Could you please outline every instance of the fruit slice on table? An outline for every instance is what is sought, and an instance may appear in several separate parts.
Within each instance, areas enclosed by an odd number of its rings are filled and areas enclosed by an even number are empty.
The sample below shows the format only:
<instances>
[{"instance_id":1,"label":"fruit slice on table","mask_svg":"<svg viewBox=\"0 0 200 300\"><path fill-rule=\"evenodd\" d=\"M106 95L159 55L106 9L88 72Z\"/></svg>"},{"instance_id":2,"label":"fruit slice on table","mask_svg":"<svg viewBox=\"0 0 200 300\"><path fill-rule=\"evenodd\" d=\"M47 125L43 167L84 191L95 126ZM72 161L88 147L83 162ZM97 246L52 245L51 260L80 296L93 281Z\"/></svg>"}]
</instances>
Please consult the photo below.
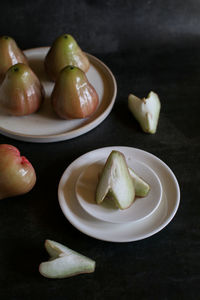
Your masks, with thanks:
<instances>
[{"instance_id":1,"label":"fruit slice on table","mask_svg":"<svg viewBox=\"0 0 200 300\"><path fill-rule=\"evenodd\" d=\"M28 64L28 62L25 56L21 50L18 47L14 39L8 36L4 36L0 37L0 82L2 81L5 75L5 74L10 67L15 64L20 63Z\"/></svg>"},{"instance_id":2,"label":"fruit slice on table","mask_svg":"<svg viewBox=\"0 0 200 300\"><path fill-rule=\"evenodd\" d=\"M140 177L132 170L134 169L129 168L129 172L134 184L135 190L135 195L139 197L143 197L147 196L148 193L150 189L150 186Z\"/></svg>"},{"instance_id":3,"label":"fruit slice on table","mask_svg":"<svg viewBox=\"0 0 200 300\"><path fill-rule=\"evenodd\" d=\"M45 247L50 256L50 260L46 262L41 263L39 267L39 271L44 277L51 278L65 278L83 273L90 273L94 272L95 268L95 261L92 260L78 253L59 243L49 240L45 240Z\"/></svg>"},{"instance_id":4,"label":"fruit slice on table","mask_svg":"<svg viewBox=\"0 0 200 300\"><path fill-rule=\"evenodd\" d=\"M21 63L19 63L9 68L7 72L0 88L0 107L5 113L16 116L21 116L30 114L36 112L39 108L42 102L43 96L43 89L41 84L35 73L31 70L29 66Z\"/></svg>"},{"instance_id":5,"label":"fruit slice on table","mask_svg":"<svg viewBox=\"0 0 200 300\"><path fill-rule=\"evenodd\" d=\"M45 67L46 71L49 76L50 79L54 81L56 80L60 71L65 67L69 65L73 65L77 67L78 67L85 72L87 72L89 68L90 64L88 59L86 55L80 48L75 40L71 35L67 34L63 34L55 40L47 55L45 59Z\"/></svg>"},{"instance_id":6,"label":"fruit slice on table","mask_svg":"<svg viewBox=\"0 0 200 300\"><path fill-rule=\"evenodd\" d=\"M0 199L2 199L13 196L24 194L28 192L32 189L36 182L36 176L34 168L31 164L24 156L20 156L19 150L14 146L5 144L1 144L0 147Z\"/></svg>"},{"instance_id":7,"label":"fruit slice on table","mask_svg":"<svg viewBox=\"0 0 200 300\"><path fill-rule=\"evenodd\" d=\"M154 134L156 131L160 112L160 108L161 106L159 98L157 94L153 92L150 92L147 98L145 98L141 99L131 94L129 95L128 100L128 105L130 110L139 123L144 132L150 133Z\"/></svg>"},{"instance_id":8,"label":"fruit slice on table","mask_svg":"<svg viewBox=\"0 0 200 300\"><path fill-rule=\"evenodd\" d=\"M78 68L74 66L66 66L60 73L51 96L52 102L53 107L58 116L64 119L70 118L74 119L75 118L85 118L93 114L97 107L99 102L97 93L93 86L89 82L84 72Z\"/></svg>"},{"instance_id":9,"label":"fruit slice on table","mask_svg":"<svg viewBox=\"0 0 200 300\"><path fill-rule=\"evenodd\" d=\"M123 154L117 151L112 151L107 160L103 169L99 182L97 186L96 195L96 201L98 205L103 202L105 198L112 198L115 203L117 207L121 209L125 209L129 207L133 203L135 196L135 188L127 166L125 158Z\"/></svg>"}]
</instances>

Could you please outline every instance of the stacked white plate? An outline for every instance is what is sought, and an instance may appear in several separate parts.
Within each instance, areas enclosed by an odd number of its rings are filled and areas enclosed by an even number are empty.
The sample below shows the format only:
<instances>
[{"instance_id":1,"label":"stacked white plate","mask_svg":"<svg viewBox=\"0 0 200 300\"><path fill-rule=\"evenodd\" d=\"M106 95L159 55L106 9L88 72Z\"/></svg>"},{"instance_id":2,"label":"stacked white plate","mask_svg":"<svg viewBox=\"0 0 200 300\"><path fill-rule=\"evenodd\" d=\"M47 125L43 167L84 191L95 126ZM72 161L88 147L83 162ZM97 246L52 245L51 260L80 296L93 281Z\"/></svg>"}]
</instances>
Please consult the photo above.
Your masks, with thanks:
<instances>
[{"instance_id":1,"label":"stacked white plate","mask_svg":"<svg viewBox=\"0 0 200 300\"><path fill-rule=\"evenodd\" d=\"M180 189L176 177L167 165L157 157L145 151L129 147L114 146L98 149L85 154L75 160L72 164L68 166L61 178L58 190L59 203L64 214L70 223L80 231L92 237L102 240L114 242L127 242L134 241L146 238L162 230L173 218L178 208L180 200ZM142 198L136 198L131 207L125 210L118 210L112 203L107 202L101 205L95 204L95 191L99 175L105 162L112 150L116 150L122 152L125 156L128 166L131 168L150 185L150 190L147 196Z\"/></svg>"}]
</instances>

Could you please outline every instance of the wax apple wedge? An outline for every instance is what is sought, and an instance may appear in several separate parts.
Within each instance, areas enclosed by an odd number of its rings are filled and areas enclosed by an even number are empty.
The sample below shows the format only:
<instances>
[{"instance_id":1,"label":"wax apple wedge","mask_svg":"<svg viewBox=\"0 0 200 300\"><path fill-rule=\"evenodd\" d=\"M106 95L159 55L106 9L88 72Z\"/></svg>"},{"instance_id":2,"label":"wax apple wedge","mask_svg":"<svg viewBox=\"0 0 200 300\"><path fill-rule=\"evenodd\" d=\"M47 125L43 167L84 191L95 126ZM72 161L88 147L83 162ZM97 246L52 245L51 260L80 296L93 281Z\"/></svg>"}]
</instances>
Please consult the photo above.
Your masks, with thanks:
<instances>
[{"instance_id":1,"label":"wax apple wedge","mask_svg":"<svg viewBox=\"0 0 200 300\"><path fill-rule=\"evenodd\" d=\"M49 76L50 79L54 81L56 80L60 71L65 67L69 65L73 65L77 67L78 67L85 72L87 72L89 68L90 64L88 59L86 55L80 48L75 40L71 35L67 34L63 34L55 40L47 55L45 59L45 67L46 71Z\"/></svg>"},{"instance_id":2,"label":"wax apple wedge","mask_svg":"<svg viewBox=\"0 0 200 300\"><path fill-rule=\"evenodd\" d=\"M43 96L43 89L38 78L28 65L20 63L9 68L7 72L0 88L0 107L5 113L16 116L21 116L30 114L36 112L39 108L42 102Z\"/></svg>"},{"instance_id":3,"label":"wax apple wedge","mask_svg":"<svg viewBox=\"0 0 200 300\"><path fill-rule=\"evenodd\" d=\"M154 134L156 131L159 118L161 104L159 98L157 94L151 91L148 96L149 97L141 99L131 94L129 95L128 100L128 105L130 110L139 123L144 132Z\"/></svg>"},{"instance_id":4,"label":"wax apple wedge","mask_svg":"<svg viewBox=\"0 0 200 300\"><path fill-rule=\"evenodd\" d=\"M96 200L97 204L102 203L106 197L112 198L118 208L125 209L129 207L133 202L135 198L135 188L127 166L126 161L124 156L121 152L117 151L112 151L107 160L104 167L97 186L96 195Z\"/></svg>"},{"instance_id":5,"label":"wax apple wedge","mask_svg":"<svg viewBox=\"0 0 200 300\"><path fill-rule=\"evenodd\" d=\"M80 254L57 242L49 240L45 240L45 247L50 256L50 260L46 262L41 263L39 267L39 271L44 277L51 278L65 278L69 277L83 273L89 273L94 272L95 268L95 261L91 260L91 259Z\"/></svg>"},{"instance_id":6,"label":"wax apple wedge","mask_svg":"<svg viewBox=\"0 0 200 300\"><path fill-rule=\"evenodd\" d=\"M21 50L19 48L16 43L14 39L8 36L4 36L0 37L0 82L2 81L7 71L11 66L15 64L20 63L28 64L28 62L25 56Z\"/></svg>"},{"instance_id":7,"label":"wax apple wedge","mask_svg":"<svg viewBox=\"0 0 200 300\"><path fill-rule=\"evenodd\" d=\"M36 182L36 176L34 168L31 164L24 156L20 156L19 150L15 147L11 145L5 144L1 144L0 147L0 199L8 198L9 197L24 194L28 192L32 189Z\"/></svg>"},{"instance_id":8,"label":"wax apple wedge","mask_svg":"<svg viewBox=\"0 0 200 300\"><path fill-rule=\"evenodd\" d=\"M51 98L53 107L55 111L59 117L64 119L73 118L71 119L78 118L84 118L88 117L93 114L97 107L99 102L97 93L93 86L89 82L84 72L78 68L73 66L66 66L60 73L55 85Z\"/></svg>"},{"instance_id":9,"label":"wax apple wedge","mask_svg":"<svg viewBox=\"0 0 200 300\"><path fill-rule=\"evenodd\" d=\"M134 169L129 168L129 172L134 184L135 190L135 195L139 197L145 197L148 193L150 189L150 186L140 177L132 170Z\"/></svg>"}]
</instances>

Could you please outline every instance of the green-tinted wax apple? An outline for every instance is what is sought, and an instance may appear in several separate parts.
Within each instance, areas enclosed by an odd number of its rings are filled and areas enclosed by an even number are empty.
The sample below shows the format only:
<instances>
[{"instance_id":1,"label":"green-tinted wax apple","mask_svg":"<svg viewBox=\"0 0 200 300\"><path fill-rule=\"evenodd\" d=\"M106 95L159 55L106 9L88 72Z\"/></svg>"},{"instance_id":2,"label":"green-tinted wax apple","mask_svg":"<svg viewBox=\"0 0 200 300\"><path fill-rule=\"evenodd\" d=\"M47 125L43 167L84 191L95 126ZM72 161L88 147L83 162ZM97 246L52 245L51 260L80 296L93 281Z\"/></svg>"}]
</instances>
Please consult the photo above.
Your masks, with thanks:
<instances>
[{"instance_id":1,"label":"green-tinted wax apple","mask_svg":"<svg viewBox=\"0 0 200 300\"><path fill-rule=\"evenodd\" d=\"M60 71L65 67L69 65L73 65L77 67L78 67L85 72L87 72L89 68L90 64L88 59L84 52L82 51L75 40L71 35L67 34L63 34L55 40L47 55L45 59L45 68L48 75L51 80L54 81L56 80Z\"/></svg>"},{"instance_id":2,"label":"green-tinted wax apple","mask_svg":"<svg viewBox=\"0 0 200 300\"><path fill-rule=\"evenodd\" d=\"M1 37L0 38L0 82L2 81L5 75L5 74L10 67L15 64L20 63L28 64L28 62L25 56L21 50L19 48L16 43L14 39L8 36L3 36Z\"/></svg>"},{"instance_id":3,"label":"green-tinted wax apple","mask_svg":"<svg viewBox=\"0 0 200 300\"><path fill-rule=\"evenodd\" d=\"M17 116L21 116L30 114L36 112L39 108L42 102L43 96L43 89L41 84L39 80L35 74L28 65L23 64L19 63L11 67L7 72L0 88L0 109L6 113L12 115Z\"/></svg>"}]
</instances>

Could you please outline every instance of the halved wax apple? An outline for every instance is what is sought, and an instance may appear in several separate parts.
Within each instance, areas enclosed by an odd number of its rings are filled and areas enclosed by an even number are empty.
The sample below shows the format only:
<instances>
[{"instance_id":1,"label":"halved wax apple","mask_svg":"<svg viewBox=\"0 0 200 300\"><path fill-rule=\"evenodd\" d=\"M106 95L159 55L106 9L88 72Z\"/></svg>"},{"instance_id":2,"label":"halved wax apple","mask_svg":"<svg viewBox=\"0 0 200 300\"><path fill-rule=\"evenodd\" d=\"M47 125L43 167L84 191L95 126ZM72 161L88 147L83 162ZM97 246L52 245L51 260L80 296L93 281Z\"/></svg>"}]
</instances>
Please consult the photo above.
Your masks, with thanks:
<instances>
[{"instance_id":1,"label":"halved wax apple","mask_svg":"<svg viewBox=\"0 0 200 300\"><path fill-rule=\"evenodd\" d=\"M124 155L118 151L112 151L107 160L101 174L99 182L97 186L96 195L96 201L98 205L103 202L105 198L112 198L118 208L125 209L129 207L133 202L135 198L135 189L134 184L129 172Z\"/></svg>"},{"instance_id":2,"label":"halved wax apple","mask_svg":"<svg viewBox=\"0 0 200 300\"><path fill-rule=\"evenodd\" d=\"M149 97L141 99L131 94L129 95L128 100L128 105L130 110L134 116L140 124L144 132L150 133L153 134L155 133L157 128L159 117L161 104L159 98L157 94L151 91L148 96Z\"/></svg>"},{"instance_id":3,"label":"halved wax apple","mask_svg":"<svg viewBox=\"0 0 200 300\"><path fill-rule=\"evenodd\" d=\"M46 262L41 263L39 267L39 271L44 277L51 278L65 278L83 273L89 273L94 272L95 268L95 261L91 260L91 259L80 254L61 244L57 242L49 240L45 240L45 247L50 256L50 260Z\"/></svg>"}]
</instances>

